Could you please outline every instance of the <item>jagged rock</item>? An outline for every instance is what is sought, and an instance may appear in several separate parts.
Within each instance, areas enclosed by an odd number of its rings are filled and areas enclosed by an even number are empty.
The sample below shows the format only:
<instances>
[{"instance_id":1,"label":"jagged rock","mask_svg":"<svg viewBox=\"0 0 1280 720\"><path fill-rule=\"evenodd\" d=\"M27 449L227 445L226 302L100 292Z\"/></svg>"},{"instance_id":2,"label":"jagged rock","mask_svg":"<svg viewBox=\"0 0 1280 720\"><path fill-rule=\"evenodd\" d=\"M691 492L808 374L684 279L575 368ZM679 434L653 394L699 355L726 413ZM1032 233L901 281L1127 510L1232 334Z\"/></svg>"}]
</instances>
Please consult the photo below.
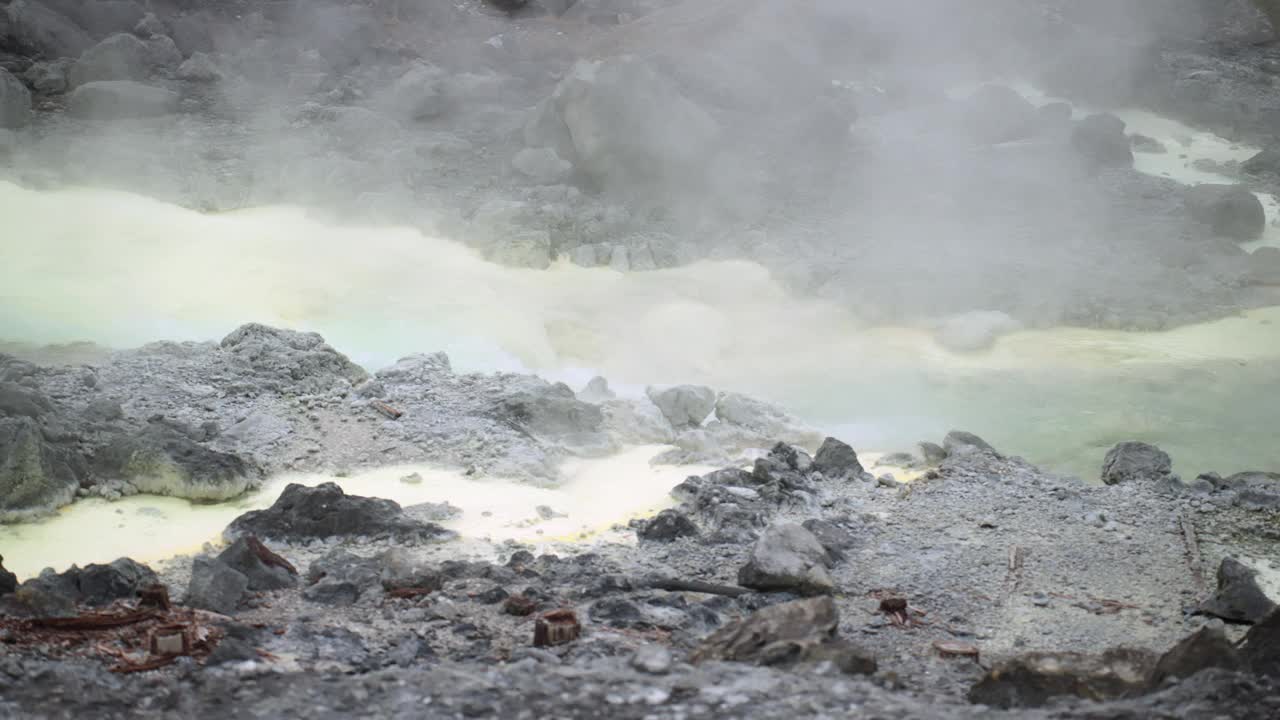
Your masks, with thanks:
<instances>
[{"instance_id":1,"label":"jagged rock","mask_svg":"<svg viewBox=\"0 0 1280 720\"><path fill-rule=\"evenodd\" d=\"M1227 557L1222 560L1217 573L1217 588L1214 595L1201 604L1200 611L1229 621L1256 623L1276 608L1276 603L1266 596L1257 583L1255 571L1233 558Z\"/></svg>"},{"instance_id":2,"label":"jagged rock","mask_svg":"<svg viewBox=\"0 0 1280 720\"><path fill-rule=\"evenodd\" d=\"M876 670L875 660L856 648L836 638L839 623L838 612L832 598L823 596L773 605L757 611L747 617L729 624L704 639L691 655L691 662L720 661L748 662L763 665L789 665L801 662L830 660L847 672L862 674L872 673Z\"/></svg>"},{"instance_id":3,"label":"jagged rock","mask_svg":"<svg viewBox=\"0 0 1280 720\"><path fill-rule=\"evenodd\" d=\"M999 453L989 444L977 435L963 431L950 431L944 439L943 448L947 457L963 456L978 453L986 453L999 457Z\"/></svg>"},{"instance_id":4,"label":"jagged rock","mask_svg":"<svg viewBox=\"0 0 1280 720\"><path fill-rule=\"evenodd\" d=\"M1027 707L1042 707L1056 697L1073 696L1094 700L1115 699L1145 692L1156 658L1151 652L1121 648L1109 650L1099 656L1076 653L1033 653L1008 660L994 667L969 690L969 702L1005 709Z\"/></svg>"},{"instance_id":5,"label":"jagged rock","mask_svg":"<svg viewBox=\"0 0 1280 720\"><path fill-rule=\"evenodd\" d=\"M268 564L254 547L248 537L240 537L222 552L218 556L217 560L245 576L248 582L247 589L253 591L267 591L295 587L298 583L296 572L291 568L275 562Z\"/></svg>"},{"instance_id":6,"label":"jagged rock","mask_svg":"<svg viewBox=\"0 0 1280 720\"><path fill-rule=\"evenodd\" d=\"M206 558L196 558L192 567L190 582L185 602L189 606L227 615L234 614L250 583L246 576L219 560L213 560Z\"/></svg>"},{"instance_id":7,"label":"jagged rock","mask_svg":"<svg viewBox=\"0 0 1280 720\"><path fill-rule=\"evenodd\" d=\"M1208 226L1214 234L1240 241L1252 240L1261 236L1266 229L1266 217L1264 208L1257 196L1242 185L1212 184L1201 184L1184 191L1184 204L1192 218Z\"/></svg>"},{"instance_id":8,"label":"jagged rock","mask_svg":"<svg viewBox=\"0 0 1280 720\"><path fill-rule=\"evenodd\" d=\"M177 93L161 88L130 81L121 80L88 82L75 88L69 96L68 111L75 116L87 119L106 120L153 117L167 115L177 111L179 100Z\"/></svg>"},{"instance_id":9,"label":"jagged rock","mask_svg":"<svg viewBox=\"0 0 1280 720\"><path fill-rule=\"evenodd\" d=\"M16 575L4 568L3 561L3 556L0 556L0 596L14 593L18 586Z\"/></svg>"},{"instance_id":10,"label":"jagged rock","mask_svg":"<svg viewBox=\"0 0 1280 720\"><path fill-rule=\"evenodd\" d=\"M261 473L253 464L238 456L210 449L192 438L195 431L176 424L160 421L150 423L142 430L134 434L116 439L96 454L93 463L96 474L102 478L126 481L141 492L200 500L225 500L241 495L257 483Z\"/></svg>"},{"instance_id":11,"label":"jagged rock","mask_svg":"<svg viewBox=\"0 0 1280 720\"><path fill-rule=\"evenodd\" d=\"M1021 324L1006 313L998 311L973 311L948 318L939 324L935 330L934 337L938 344L954 352L975 352L987 349L993 346L997 338L1021 328Z\"/></svg>"},{"instance_id":12,"label":"jagged rock","mask_svg":"<svg viewBox=\"0 0 1280 720\"><path fill-rule=\"evenodd\" d=\"M1038 109L1016 91L1005 86L988 84L981 87L965 101L963 122L967 130L980 141L993 144L1022 139L1031 136L1037 128Z\"/></svg>"},{"instance_id":13,"label":"jagged rock","mask_svg":"<svg viewBox=\"0 0 1280 720\"><path fill-rule=\"evenodd\" d=\"M814 535L799 524L789 523L778 523L768 527L761 535L752 549L748 562L739 570L738 579L742 586L764 591L780 590L811 594L827 593L834 589L834 584L827 570L827 551Z\"/></svg>"},{"instance_id":14,"label":"jagged rock","mask_svg":"<svg viewBox=\"0 0 1280 720\"><path fill-rule=\"evenodd\" d=\"M46 513L71 502L80 483L83 469L78 457L71 452L46 442L37 420L28 416L0 416L0 520L14 520Z\"/></svg>"},{"instance_id":15,"label":"jagged rock","mask_svg":"<svg viewBox=\"0 0 1280 720\"><path fill-rule=\"evenodd\" d=\"M74 575L79 592L79 602L92 606L105 605L119 599L133 599L140 589L156 584L160 581L151 569L129 558L120 558L107 565L93 564L87 566L76 573L74 568L67 573Z\"/></svg>"},{"instance_id":16,"label":"jagged rock","mask_svg":"<svg viewBox=\"0 0 1280 720\"><path fill-rule=\"evenodd\" d=\"M1241 648L1241 655L1253 673L1280 679L1280 608L1277 608L1252 627L1245 636Z\"/></svg>"},{"instance_id":17,"label":"jagged rock","mask_svg":"<svg viewBox=\"0 0 1280 720\"><path fill-rule=\"evenodd\" d=\"M1243 666L1243 662L1235 645L1226 636L1222 626L1204 626L1181 641L1159 658L1152 673L1150 680L1152 687L1158 687L1160 683L1169 678L1187 678L1204 669L1213 667L1239 671Z\"/></svg>"},{"instance_id":18,"label":"jagged rock","mask_svg":"<svg viewBox=\"0 0 1280 720\"><path fill-rule=\"evenodd\" d=\"M860 479L864 469L852 447L837 439L828 436L823 442L812 461L812 469L831 479Z\"/></svg>"},{"instance_id":19,"label":"jagged rock","mask_svg":"<svg viewBox=\"0 0 1280 720\"><path fill-rule=\"evenodd\" d=\"M407 516L398 504L390 500L348 495L334 483L325 483L313 488L295 484L289 484L273 505L265 510L251 511L235 519L223 533L230 541L245 534L287 542L330 537L390 537L402 542L422 542L449 538L453 534L434 524L415 520Z\"/></svg>"},{"instance_id":20,"label":"jagged rock","mask_svg":"<svg viewBox=\"0 0 1280 720\"><path fill-rule=\"evenodd\" d=\"M799 421L778 406L737 393L725 393L718 398L715 404L715 417L722 422L743 428L766 438L777 439L804 444L817 441L818 436L802 427Z\"/></svg>"},{"instance_id":21,"label":"jagged rock","mask_svg":"<svg viewBox=\"0 0 1280 720\"><path fill-rule=\"evenodd\" d=\"M212 83L222 79L222 73L209 55L202 52L194 53L178 67L177 78L190 82Z\"/></svg>"},{"instance_id":22,"label":"jagged rock","mask_svg":"<svg viewBox=\"0 0 1280 720\"><path fill-rule=\"evenodd\" d=\"M695 537L699 535L699 531L696 525L683 513L677 510L668 509L661 511L658 515L644 523L636 532L639 539L652 542L671 542L682 537Z\"/></svg>"},{"instance_id":23,"label":"jagged rock","mask_svg":"<svg viewBox=\"0 0 1280 720\"><path fill-rule=\"evenodd\" d=\"M382 565L377 558L362 558L340 548L332 551L314 561L307 570L307 585L302 597L314 602L333 605L350 605L355 603L368 591L381 592Z\"/></svg>"},{"instance_id":24,"label":"jagged rock","mask_svg":"<svg viewBox=\"0 0 1280 720\"><path fill-rule=\"evenodd\" d=\"M1152 482L1164 480L1172 473L1172 462L1170 457L1156 446L1140 442L1123 442L1112 448L1105 456L1101 474L1102 483L1110 485L1133 481Z\"/></svg>"},{"instance_id":25,"label":"jagged rock","mask_svg":"<svg viewBox=\"0 0 1280 720\"><path fill-rule=\"evenodd\" d=\"M1241 170L1249 175L1262 176L1269 175L1280 178L1280 144L1264 149L1241 164Z\"/></svg>"},{"instance_id":26,"label":"jagged rock","mask_svg":"<svg viewBox=\"0 0 1280 720\"><path fill-rule=\"evenodd\" d=\"M319 334L289 330L253 323L238 328L223 339L220 346L251 372L255 380L263 383L264 388L278 392L287 391L299 394L316 394L329 391L339 384L357 385L368 378L368 373L341 353L329 346Z\"/></svg>"},{"instance_id":27,"label":"jagged rock","mask_svg":"<svg viewBox=\"0 0 1280 720\"><path fill-rule=\"evenodd\" d=\"M5 69L0 68L0 129L19 128L26 126L30 121L31 116L32 102L30 93L20 80Z\"/></svg>"},{"instance_id":28,"label":"jagged rock","mask_svg":"<svg viewBox=\"0 0 1280 720\"><path fill-rule=\"evenodd\" d=\"M522 174L542 184L553 185L562 183L571 175L572 165L558 156L552 148L525 148L517 153L512 160L512 166Z\"/></svg>"},{"instance_id":29,"label":"jagged rock","mask_svg":"<svg viewBox=\"0 0 1280 720\"><path fill-rule=\"evenodd\" d=\"M50 60L65 57L77 57L94 42L87 32L70 19L36 0L13 0L7 9L13 38L18 46L34 54Z\"/></svg>"},{"instance_id":30,"label":"jagged rock","mask_svg":"<svg viewBox=\"0 0 1280 720\"><path fill-rule=\"evenodd\" d=\"M1083 157L1097 165L1127 167L1133 164L1133 153L1125 131L1125 122L1111 113L1090 115L1077 122L1072 132L1071 139L1072 145Z\"/></svg>"},{"instance_id":31,"label":"jagged rock","mask_svg":"<svg viewBox=\"0 0 1280 720\"><path fill-rule=\"evenodd\" d=\"M682 428L698 426L711 414L716 404L716 394L712 389L704 386L680 385L663 389L649 388L645 391L649 398L659 409L674 428Z\"/></svg>"},{"instance_id":32,"label":"jagged rock","mask_svg":"<svg viewBox=\"0 0 1280 720\"><path fill-rule=\"evenodd\" d=\"M1222 480L1221 486L1234 491L1236 504L1248 508L1257 510L1280 509L1280 473L1247 471L1234 474Z\"/></svg>"}]
</instances>

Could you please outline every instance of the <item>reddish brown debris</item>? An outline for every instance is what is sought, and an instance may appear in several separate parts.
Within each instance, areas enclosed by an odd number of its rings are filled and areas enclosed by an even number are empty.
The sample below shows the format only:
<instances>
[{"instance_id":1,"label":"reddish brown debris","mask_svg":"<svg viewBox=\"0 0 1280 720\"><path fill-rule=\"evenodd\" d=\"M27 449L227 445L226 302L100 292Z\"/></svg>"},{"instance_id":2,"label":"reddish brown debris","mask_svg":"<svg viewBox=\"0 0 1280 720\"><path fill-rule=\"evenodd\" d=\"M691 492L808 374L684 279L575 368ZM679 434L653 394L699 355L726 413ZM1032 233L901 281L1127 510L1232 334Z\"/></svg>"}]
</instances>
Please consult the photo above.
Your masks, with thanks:
<instances>
[{"instance_id":1,"label":"reddish brown debris","mask_svg":"<svg viewBox=\"0 0 1280 720\"><path fill-rule=\"evenodd\" d=\"M34 626L60 630L83 631L110 628L133 624L148 620L156 616L158 612L152 609L144 609L121 612L115 612L87 613L72 617L37 618L30 621Z\"/></svg>"},{"instance_id":2,"label":"reddish brown debris","mask_svg":"<svg viewBox=\"0 0 1280 720\"><path fill-rule=\"evenodd\" d=\"M908 604L906 598L896 597L883 599L880 603L880 608L881 612L890 613L898 613L905 612Z\"/></svg>"},{"instance_id":3,"label":"reddish brown debris","mask_svg":"<svg viewBox=\"0 0 1280 720\"><path fill-rule=\"evenodd\" d=\"M421 597L429 594L433 591L427 588L411 587L394 587L386 590L387 597L396 598L409 599Z\"/></svg>"},{"instance_id":4,"label":"reddish brown debris","mask_svg":"<svg viewBox=\"0 0 1280 720\"><path fill-rule=\"evenodd\" d=\"M511 595L504 602L503 609L507 614L515 616L527 616L533 613L536 609L536 602L533 600L523 595Z\"/></svg>"},{"instance_id":5,"label":"reddish brown debris","mask_svg":"<svg viewBox=\"0 0 1280 720\"><path fill-rule=\"evenodd\" d=\"M138 591L139 603L140 608L147 607L156 609L167 612L171 610L172 606L167 587L161 584L157 584L143 588Z\"/></svg>"},{"instance_id":6,"label":"reddish brown debris","mask_svg":"<svg viewBox=\"0 0 1280 720\"><path fill-rule=\"evenodd\" d=\"M282 568L291 574L296 576L299 574L297 569L288 561L265 546L259 539L252 535L246 536L246 542L248 546L254 553L265 565Z\"/></svg>"},{"instance_id":7,"label":"reddish brown debris","mask_svg":"<svg viewBox=\"0 0 1280 720\"><path fill-rule=\"evenodd\" d=\"M940 641L935 642L933 646L939 653L942 657L970 657L979 662L979 651L977 647L970 644L951 641Z\"/></svg>"},{"instance_id":8,"label":"reddish brown debris","mask_svg":"<svg viewBox=\"0 0 1280 720\"><path fill-rule=\"evenodd\" d=\"M380 413L393 420L398 419L403 415L403 412L398 410L391 406L383 402L374 400L370 403Z\"/></svg>"},{"instance_id":9,"label":"reddish brown debris","mask_svg":"<svg viewBox=\"0 0 1280 720\"><path fill-rule=\"evenodd\" d=\"M580 636L581 626L573 610L567 609L559 609L544 614L535 621L534 638L533 643L535 647L541 647L561 645L572 642Z\"/></svg>"}]
</instances>

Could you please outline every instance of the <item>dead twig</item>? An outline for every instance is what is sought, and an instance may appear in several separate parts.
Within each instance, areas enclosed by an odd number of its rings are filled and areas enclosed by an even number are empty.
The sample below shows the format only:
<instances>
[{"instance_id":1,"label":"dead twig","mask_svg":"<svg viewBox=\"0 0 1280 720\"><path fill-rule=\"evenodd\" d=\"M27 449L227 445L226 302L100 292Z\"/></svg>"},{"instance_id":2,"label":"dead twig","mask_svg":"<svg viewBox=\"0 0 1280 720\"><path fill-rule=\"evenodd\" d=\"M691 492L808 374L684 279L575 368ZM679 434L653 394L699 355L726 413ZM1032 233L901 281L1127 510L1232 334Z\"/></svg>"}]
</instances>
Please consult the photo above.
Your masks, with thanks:
<instances>
[{"instance_id":1,"label":"dead twig","mask_svg":"<svg viewBox=\"0 0 1280 720\"><path fill-rule=\"evenodd\" d=\"M741 587L721 585L693 580L685 580L661 577L651 577L646 579L645 584L654 589L677 592L683 591L732 597L737 597L747 594L753 591Z\"/></svg>"},{"instance_id":2,"label":"dead twig","mask_svg":"<svg viewBox=\"0 0 1280 720\"><path fill-rule=\"evenodd\" d=\"M399 419L403 414L403 412L381 401L374 400L369 404L376 410L385 416L393 420Z\"/></svg>"},{"instance_id":3,"label":"dead twig","mask_svg":"<svg viewBox=\"0 0 1280 720\"><path fill-rule=\"evenodd\" d=\"M1186 556L1196 588L1202 594L1208 590L1204 574L1202 559L1193 522L1189 519L1185 513L1180 513L1179 520Z\"/></svg>"}]
</instances>

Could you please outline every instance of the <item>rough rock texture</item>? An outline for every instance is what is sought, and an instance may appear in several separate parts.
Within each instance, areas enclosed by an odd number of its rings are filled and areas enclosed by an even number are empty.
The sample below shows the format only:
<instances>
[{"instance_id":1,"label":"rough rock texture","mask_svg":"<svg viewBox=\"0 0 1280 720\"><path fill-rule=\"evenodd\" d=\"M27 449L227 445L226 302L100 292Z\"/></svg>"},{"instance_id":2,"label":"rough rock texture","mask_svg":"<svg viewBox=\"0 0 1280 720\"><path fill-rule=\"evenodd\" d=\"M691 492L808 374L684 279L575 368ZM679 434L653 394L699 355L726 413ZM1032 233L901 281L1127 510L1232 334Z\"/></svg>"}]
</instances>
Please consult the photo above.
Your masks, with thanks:
<instances>
[{"instance_id":1,"label":"rough rock texture","mask_svg":"<svg viewBox=\"0 0 1280 720\"><path fill-rule=\"evenodd\" d=\"M984 453L998 456L999 454L991 445L977 435L964 431L951 431L944 437L943 448L947 457L969 455L977 453Z\"/></svg>"},{"instance_id":2,"label":"rough rock texture","mask_svg":"<svg viewBox=\"0 0 1280 720\"><path fill-rule=\"evenodd\" d=\"M236 497L257 484L261 474L251 463L238 456L210 449L196 440L204 440L203 433L197 438L193 438L197 431L183 425L160 421L148 424L142 431L116 440L99 451L94 457L94 470L100 481L125 481L139 492L175 496L199 500L224 500Z\"/></svg>"},{"instance_id":3,"label":"rough rock texture","mask_svg":"<svg viewBox=\"0 0 1280 720\"><path fill-rule=\"evenodd\" d=\"M226 615L234 614L249 585L249 581L246 576L221 561L200 558L195 561L191 571L190 582L184 602L193 607L208 610Z\"/></svg>"},{"instance_id":4,"label":"rough rock texture","mask_svg":"<svg viewBox=\"0 0 1280 720\"><path fill-rule=\"evenodd\" d=\"M1067 696L1094 699L1114 699L1137 695L1144 690L1156 658L1151 653L1136 650L1118 649L1097 656L1046 653L1023 656L997 666L972 688L968 696L970 701L999 708L1042 707L1058 697Z\"/></svg>"},{"instance_id":5,"label":"rough rock texture","mask_svg":"<svg viewBox=\"0 0 1280 720\"><path fill-rule=\"evenodd\" d=\"M60 574L48 568L38 576L27 580L17 587L12 598L23 613L38 617L68 616L75 614L77 606L99 607L121 600L135 599L139 590L159 583L157 575L148 567L127 558L121 558L109 564L90 564L83 568L73 566Z\"/></svg>"},{"instance_id":6,"label":"rough rock texture","mask_svg":"<svg viewBox=\"0 0 1280 720\"><path fill-rule=\"evenodd\" d=\"M1266 217L1264 207L1256 195L1243 185L1204 184L1189 188L1184 195L1187 210L1194 219L1208 226L1214 234L1240 241L1252 240L1261 236L1266 226Z\"/></svg>"},{"instance_id":7,"label":"rough rock texture","mask_svg":"<svg viewBox=\"0 0 1280 720\"><path fill-rule=\"evenodd\" d=\"M232 522L225 531L227 538L237 538L246 534L283 541L363 536L393 538L401 542L421 542L445 539L453 535L439 526L409 518L397 503L389 500L348 495L334 483L325 483L313 488L291 483L269 509L247 512Z\"/></svg>"},{"instance_id":8,"label":"rough rock texture","mask_svg":"<svg viewBox=\"0 0 1280 720\"><path fill-rule=\"evenodd\" d=\"M684 514L676 510L668 509L660 512L653 518L645 522L637 531L637 536L640 540L654 542L670 542L682 538L699 536L699 531L696 525Z\"/></svg>"},{"instance_id":9,"label":"rough rock texture","mask_svg":"<svg viewBox=\"0 0 1280 720\"><path fill-rule=\"evenodd\" d=\"M781 523L769 526L761 535L752 549L750 560L739 570L738 581L743 586L765 591L780 590L811 594L830 592L835 587L826 567L828 560L826 550L814 535L799 524Z\"/></svg>"},{"instance_id":10,"label":"rough rock texture","mask_svg":"<svg viewBox=\"0 0 1280 720\"><path fill-rule=\"evenodd\" d=\"M838 610L830 598L822 597L777 604L758 611L743 619L727 625L706 638L692 651L691 660L696 663L714 660L743 662L765 665L784 666L802 662L830 661L848 674L870 674L876 671L875 660L847 642L838 639Z\"/></svg>"},{"instance_id":11,"label":"rough rock texture","mask_svg":"<svg viewBox=\"0 0 1280 720\"><path fill-rule=\"evenodd\" d=\"M5 69L0 68L0 129L22 128L30 121L32 101L30 93L18 78Z\"/></svg>"},{"instance_id":12,"label":"rough rock texture","mask_svg":"<svg viewBox=\"0 0 1280 720\"><path fill-rule=\"evenodd\" d=\"M1253 672L1275 678L1280 676L1280 608L1273 611L1261 621L1252 627L1247 634L1241 647L1241 655L1249 665Z\"/></svg>"},{"instance_id":13,"label":"rough rock texture","mask_svg":"<svg viewBox=\"0 0 1280 720\"><path fill-rule=\"evenodd\" d=\"M120 33L111 36L85 51L70 68L69 79L73 87L96 81L127 80L146 80L151 71L147 45L133 34Z\"/></svg>"},{"instance_id":14,"label":"rough rock texture","mask_svg":"<svg viewBox=\"0 0 1280 720\"><path fill-rule=\"evenodd\" d=\"M283 589L295 587L298 583L296 568L260 551L266 548L248 537L239 537L217 556L217 561L222 563L245 576L248 590L257 592Z\"/></svg>"},{"instance_id":15,"label":"rough rock texture","mask_svg":"<svg viewBox=\"0 0 1280 720\"><path fill-rule=\"evenodd\" d=\"M681 428L699 425L712 413L716 406L716 392L706 386L681 385L673 387L660 389L651 388L647 390L648 397L659 408L666 419L676 428Z\"/></svg>"},{"instance_id":16,"label":"rough rock texture","mask_svg":"<svg viewBox=\"0 0 1280 720\"><path fill-rule=\"evenodd\" d=\"M1105 456L1102 468L1101 479L1105 484L1112 485L1127 482L1154 482L1164 480L1172 473L1172 461L1168 454L1150 444L1139 442L1124 442L1113 447Z\"/></svg>"},{"instance_id":17,"label":"rough rock texture","mask_svg":"<svg viewBox=\"0 0 1280 720\"><path fill-rule=\"evenodd\" d=\"M860 479L864 470L853 448L836 438L827 437L823 442L813 459L813 469L832 479Z\"/></svg>"},{"instance_id":18,"label":"rough rock texture","mask_svg":"<svg viewBox=\"0 0 1280 720\"><path fill-rule=\"evenodd\" d=\"M1227 557L1222 560L1217 572L1217 587L1213 595L1200 605L1200 611L1229 621L1255 623L1260 621L1276 608L1276 602L1269 598L1258 585L1255 571L1233 558Z\"/></svg>"}]
</instances>

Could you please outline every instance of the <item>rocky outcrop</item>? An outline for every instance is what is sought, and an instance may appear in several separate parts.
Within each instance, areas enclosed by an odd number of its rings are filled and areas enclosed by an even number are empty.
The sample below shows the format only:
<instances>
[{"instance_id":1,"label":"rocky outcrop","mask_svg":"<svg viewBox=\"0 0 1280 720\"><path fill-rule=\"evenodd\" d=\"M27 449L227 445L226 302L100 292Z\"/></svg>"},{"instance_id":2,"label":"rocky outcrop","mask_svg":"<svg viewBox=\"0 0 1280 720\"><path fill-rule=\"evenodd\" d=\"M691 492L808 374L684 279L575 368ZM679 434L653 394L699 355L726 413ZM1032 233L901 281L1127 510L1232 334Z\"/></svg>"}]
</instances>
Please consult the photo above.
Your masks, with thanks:
<instances>
[{"instance_id":1,"label":"rocky outcrop","mask_svg":"<svg viewBox=\"0 0 1280 720\"><path fill-rule=\"evenodd\" d=\"M10 609L36 617L54 617L74 615L78 606L100 607L121 600L134 600L140 590L156 585L160 581L150 568L127 558L121 558L109 564L91 564L83 568L73 566L61 574L48 569L18 586L12 597Z\"/></svg>"},{"instance_id":2,"label":"rocky outcrop","mask_svg":"<svg viewBox=\"0 0 1280 720\"><path fill-rule=\"evenodd\" d=\"M658 542L672 542L681 538L696 537L700 534L698 528L688 516L677 510L668 509L662 511L652 519L646 521L637 529L637 536L641 541Z\"/></svg>"},{"instance_id":3,"label":"rocky outcrop","mask_svg":"<svg viewBox=\"0 0 1280 720\"><path fill-rule=\"evenodd\" d=\"M853 448L847 444L834 438L828 437L823 442L813 460L812 469L831 479L861 479L864 470Z\"/></svg>"},{"instance_id":4,"label":"rocky outcrop","mask_svg":"<svg viewBox=\"0 0 1280 720\"><path fill-rule=\"evenodd\" d=\"M239 496L259 482L262 473L251 462L237 455L216 451L193 439L194 430L178 424L159 421L150 423L139 432L116 439L94 455L94 469L99 479L126 482L139 492L209 501L225 500Z\"/></svg>"},{"instance_id":5,"label":"rocky outcrop","mask_svg":"<svg viewBox=\"0 0 1280 720\"><path fill-rule=\"evenodd\" d=\"M291 483L270 508L246 513L235 519L224 532L224 536L232 540L248 535L288 542L296 542L334 537L374 537L391 538L401 542L424 542L448 539L454 534L434 524L413 519L395 502L383 499L348 495L334 483L325 483L313 488Z\"/></svg>"},{"instance_id":6,"label":"rocky outcrop","mask_svg":"<svg viewBox=\"0 0 1280 720\"><path fill-rule=\"evenodd\" d=\"M649 399L656 405L672 426L678 429L700 425L712 412L716 406L716 392L706 386L680 385L661 389L655 388L646 389Z\"/></svg>"},{"instance_id":7,"label":"rocky outcrop","mask_svg":"<svg viewBox=\"0 0 1280 720\"><path fill-rule=\"evenodd\" d=\"M1105 456L1101 474L1102 483L1112 485L1128 482L1155 482L1167 479L1172 474L1172 462L1170 456L1155 446L1141 442L1124 442L1113 447Z\"/></svg>"},{"instance_id":8,"label":"rocky outcrop","mask_svg":"<svg viewBox=\"0 0 1280 720\"><path fill-rule=\"evenodd\" d=\"M82 463L74 453L47 441L39 424L33 417L10 414L0 407L0 521L10 521L47 513L72 501L83 477Z\"/></svg>"},{"instance_id":9,"label":"rocky outcrop","mask_svg":"<svg viewBox=\"0 0 1280 720\"><path fill-rule=\"evenodd\" d=\"M131 81L89 81L75 88L69 96L68 109L71 114L82 118L96 120L110 120L154 117L172 114L178 110L179 94L166 89Z\"/></svg>"},{"instance_id":10,"label":"rocky outcrop","mask_svg":"<svg viewBox=\"0 0 1280 720\"><path fill-rule=\"evenodd\" d=\"M1265 231L1266 217L1264 208L1257 196L1241 185L1204 184L1190 188L1185 192L1184 199L1187 210L1193 219L1208 226L1214 234L1234 240L1245 241L1256 239Z\"/></svg>"},{"instance_id":11,"label":"rocky outcrop","mask_svg":"<svg viewBox=\"0 0 1280 720\"><path fill-rule=\"evenodd\" d=\"M11 129L24 127L30 121L32 104L30 93L19 79L4 69L0 67L0 129Z\"/></svg>"},{"instance_id":12,"label":"rocky outcrop","mask_svg":"<svg viewBox=\"0 0 1280 720\"><path fill-rule=\"evenodd\" d=\"M1265 594L1257 582L1256 572L1234 558L1228 557L1221 561L1217 574L1217 587L1213 595L1200 605L1199 611L1228 621L1252 623L1259 622L1277 607L1276 603Z\"/></svg>"},{"instance_id":13,"label":"rocky outcrop","mask_svg":"<svg viewBox=\"0 0 1280 720\"><path fill-rule=\"evenodd\" d=\"M955 457L976 454L984 454L1001 457L997 450L980 437L972 433L956 430L948 433L944 438L943 449L946 457Z\"/></svg>"}]
</instances>

